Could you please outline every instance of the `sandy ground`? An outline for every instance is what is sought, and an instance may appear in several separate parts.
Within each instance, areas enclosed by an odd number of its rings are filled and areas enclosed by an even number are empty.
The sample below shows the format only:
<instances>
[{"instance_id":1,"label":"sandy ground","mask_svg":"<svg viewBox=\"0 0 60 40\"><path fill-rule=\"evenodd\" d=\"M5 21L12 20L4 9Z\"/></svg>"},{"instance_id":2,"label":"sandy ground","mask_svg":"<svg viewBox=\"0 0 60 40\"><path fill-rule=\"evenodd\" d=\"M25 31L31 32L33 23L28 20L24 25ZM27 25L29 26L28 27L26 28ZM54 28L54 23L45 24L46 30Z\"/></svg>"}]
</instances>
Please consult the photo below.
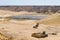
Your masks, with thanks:
<instances>
[{"instance_id":1,"label":"sandy ground","mask_svg":"<svg viewBox=\"0 0 60 40\"><path fill-rule=\"evenodd\" d=\"M7 17L20 15L40 15L35 12L28 12L26 11L16 12L4 10L0 10L0 17Z\"/></svg>"},{"instance_id":2,"label":"sandy ground","mask_svg":"<svg viewBox=\"0 0 60 40\"><path fill-rule=\"evenodd\" d=\"M60 27L60 14L53 14L51 15L46 18L37 22L41 23L39 24L51 25L56 25L54 26L59 25Z\"/></svg>"},{"instance_id":3,"label":"sandy ground","mask_svg":"<svg viewBox=\"0 0 60 40\"><path fill-rule=\"evenodd\" d=\"M58 25L58 27L54 26L51 26L47 25L49 26L41 24L40 24L38 28L38 29L33 28L33 26L37 23L34 23L38 20L26 20L22 21L21 19L21 21L11 20L8 22L4 22L6 23L0 22L0 31L6 35L12 36L13 38L13 40L60 40L60 30L59 32L60 28ZM59 34L55 35L49 35L48 37L44 38L37 38L31 37L32 33L43 32L41 31L47 31L45 32L50 33L54 32Z\"/></svg>"},{"instance_id":4,"label":"sandy ground","mask_svg":"<svg viewBox=\"0 0 60 40\"><path fill-rule=\"evenodd\" d=\"M55 26L56 25L56 23L60 25L60 20L59 20L60 16L57 16L56 15L51 17L51 16L47 18L42 20L41 22L40 20L19 20L18 22L17 20L9 20L9 21L0 21L0 32L2 32L4 35L11 36L13 38L13 40L60 40L60 26ZM8 11L6 12L6 11L0 11L0 16L3 16L4 17L8 15L8 16L11 15L11 16L20 15L21 14L21 15L25 15L25 13L28 15L28 12L23 12L24 13L20 12L20 13L16 14L17 12L10 12L10 11ZM34 38L34 37L31 37L32 33L37 33L38 32L46 31L47 34L49 34L48 37L45 38ZM39 27L37 29L33 28L34 25L36 25L37 22L39 22L40 24L39 24ZM57 33L57 35L52 35L48 33ZM55 23L55 25L50 25L51 24ZM54 20L56 20L56 23L55 22ZM46 25L46 24L49 24L49 25ZM32 15L32 13L30 13ZM6 13L7 15L5 15ZM54 17L52 18L52 17ZM53 19L55 19L53 20ZM47 22L47 21L49 21ZM51 21L53 21L51 22ZM52 22L54 22L52 23ZM7 13L8 13L8 14ZM11 14L10 13L11 13ZM22 14L21 13L22 13ZM5 15L5 16L4 15ZM59 20L59 21L58 20Z\"/></svg>"}]
</instances>

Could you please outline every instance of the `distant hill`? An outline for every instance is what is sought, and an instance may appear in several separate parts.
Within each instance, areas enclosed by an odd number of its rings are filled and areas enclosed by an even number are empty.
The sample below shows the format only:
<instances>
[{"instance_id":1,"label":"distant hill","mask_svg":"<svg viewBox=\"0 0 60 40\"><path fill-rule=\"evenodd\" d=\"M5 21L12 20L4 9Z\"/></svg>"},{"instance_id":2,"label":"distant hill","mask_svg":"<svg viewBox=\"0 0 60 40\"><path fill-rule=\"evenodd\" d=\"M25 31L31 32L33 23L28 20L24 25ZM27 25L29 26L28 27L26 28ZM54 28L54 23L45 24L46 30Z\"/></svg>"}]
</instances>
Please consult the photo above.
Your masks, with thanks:
<instances>
[{"instance_id":1,"label":"distant hill","mask_svg":"<svg viewBox=\"0 0 60 40\"><path fill-rule=\"evenodd\" d=\"M48 13L52 12L53 13L60 12L60 6L0 6L0 10L4 10L15 11L19 12L20 11L26 11L31 12L44 13Z\"/></svg>"}]
</instances>

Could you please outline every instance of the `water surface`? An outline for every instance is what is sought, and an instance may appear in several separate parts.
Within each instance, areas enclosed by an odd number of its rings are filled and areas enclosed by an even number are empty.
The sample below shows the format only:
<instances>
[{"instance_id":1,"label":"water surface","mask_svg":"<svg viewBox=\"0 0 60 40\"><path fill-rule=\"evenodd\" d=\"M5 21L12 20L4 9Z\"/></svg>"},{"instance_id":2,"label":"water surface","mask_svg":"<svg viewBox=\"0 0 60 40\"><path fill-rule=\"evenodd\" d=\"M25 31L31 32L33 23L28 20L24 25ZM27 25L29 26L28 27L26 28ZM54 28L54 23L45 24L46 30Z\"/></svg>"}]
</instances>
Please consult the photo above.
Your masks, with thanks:
<instances>
[{"instance_id":1,"label":"water surface","mask_svg":"<svg viewBox=\"0 0 60 40\"><path fill-rule=\"evenodd\" d=\"M43 15L38 16L26 15L22 16L14 16L11 18L16 19L25 19L34 20L38 20L48 17L45 15L41 16Z\"/></svg>"}]
</instances>

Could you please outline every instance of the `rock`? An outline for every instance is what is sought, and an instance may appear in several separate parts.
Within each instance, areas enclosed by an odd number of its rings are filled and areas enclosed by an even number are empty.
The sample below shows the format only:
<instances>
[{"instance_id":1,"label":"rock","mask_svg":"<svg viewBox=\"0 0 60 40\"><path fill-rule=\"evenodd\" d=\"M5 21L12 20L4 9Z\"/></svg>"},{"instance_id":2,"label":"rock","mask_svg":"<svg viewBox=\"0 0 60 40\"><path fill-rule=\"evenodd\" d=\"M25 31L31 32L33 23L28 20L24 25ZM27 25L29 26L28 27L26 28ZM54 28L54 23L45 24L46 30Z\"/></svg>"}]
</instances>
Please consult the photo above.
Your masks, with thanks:
<instances>
[{"instance_id":1,"label":"rock","mask_svg":"<svg viewBox=\"0 0 60 40\"><path fill-rule=\"evenodd\" d=\"M39 27L39 23L38 23L34 26L32 27L35 28Z\"/></svg>"},{"instance_id":2,"label":"rock","mask_svg":"<svg viewBox=\"0 0 60 40\"><path fill-rule=\"evenodd\" d=\"M57 35L57 33L49 33L52 35Z\"/></svg>"},{"instance_id":3,"label":"rock","mask_svg":"<svg viewBox=\"0 0 60 40\"><path fill-rule=\"evenodd\" d=\"M52 35L58 35L56 33L52 33Z\"/></svg>"},{"instance_id":4,"label":"rock","mask_svg":"<svg viewBox=\"0 0 60 40\"><path fill-rule=\"evenodd\" d=\"M51 32L49 33L47 34L49 35L57 35L58 32Z\"/></svg>"},{"instance_id":5,"label":"rock","mask_svg":"<svg viewBox=\"0 0 60 40\"><path fill-rule=\"evenodd\" d=\"M30 36L37 38L43 38L48 37L48 34L45 34L45 32L41 33L34 33Z\"/></svg>"}]
</instances>

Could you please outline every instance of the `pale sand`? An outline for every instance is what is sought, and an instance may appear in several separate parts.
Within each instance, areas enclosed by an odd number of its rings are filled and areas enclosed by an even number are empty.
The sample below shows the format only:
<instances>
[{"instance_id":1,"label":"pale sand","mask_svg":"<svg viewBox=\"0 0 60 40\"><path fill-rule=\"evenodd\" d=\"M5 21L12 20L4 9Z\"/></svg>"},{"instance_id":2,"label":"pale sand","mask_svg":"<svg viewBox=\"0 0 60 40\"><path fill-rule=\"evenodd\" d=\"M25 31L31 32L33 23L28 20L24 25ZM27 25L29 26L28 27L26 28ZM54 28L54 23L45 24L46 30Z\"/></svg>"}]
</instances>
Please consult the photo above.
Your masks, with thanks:
<instances>
[{"instance_id":1,"label":"pale sand","mask_svg":"<svg viewBox=\"0 0 60 40\"><path fill-rule=\"evenodd\" d=\"M35 15L33 14L37 15L37 13L35 12L28 12L26 11L16 12L4 10L0 10L0 17L7 17L20 15Z\"/></svg>"},{"instance_id":2,"label":"pale sand","mask_svg":"<svg viewBox=\"0 0 60 40\"><path fill-rule=\"evenodd\" d=\"M46 18L39 21L37 21L41 24L49 25L60 26L60 14L53 14L51 15Z\"/></svg>"},{"instance_id":3,"label":"pale sand","mask_svg":"<svg viewBox=\"0 0 60 40\"><path fill-rule=\"evenodd\" d=\"M11 21L3 23L1 21L0 26L0 31L6 35L9 35L13 37L13 40L60 40L60 30L59 32L60 28L58 25L59 28L58 28L54 26L48 26L41 24L39 25L38 29L34 29L33 26L37 23L34 23L38 20L27 20L19 21L11 20ZM33 33L42 32L42 31L46 31L48 33L57 32L59 34L54 36L52 35L47 36L49 37L43 38L37 38L31 37L32 32ZM52 29L52 27L53 27L53 28ZM55 28L56 28L56 29L55 30Z\"/></svg>"},{"instance_id":4,"label":"pale sand","mask_svg":"<svg viewBox=\"0 0 60 40\"><path fill-rule=\"evenodd\" d=\"M50 25L53 24L54 22L59 22L57 24L59 23L60 24L60 21L54 21L54 20L60 20L59 18L60 18L60 16L56 16L56 17L54 16L53 17L50 16L47 19L43 19L41 22L40 20L19 20L18 22L17 20L2 21L0 22L0 32L2 32L4 35L11 36L13 37L13 40L60 40L60 26L54 26L54 25ZM46 33L51 33L54 32L57 33L57 35L51 35L49 34L49 36L45 38L34 38L34 37L31 37L32 33L42 32L42 31L46 31ZM0 12L0 15L4 17L7 17L7 15L10 15L10 16L16 16L16 15L25 15L26 12L24 12L22 13L21 11L20 13L16 14L17 12L6 12L6 11L4 12L4 11ZM41 24L39 25L38 29L33 28L34 25L37 23L37 21ZM5 13L7 14L6 16L4 16L5 15ZM51 20L53 23L50 23ZM49 23L49 25L45 25ZM51 17L52 19L49 18ZM29 14L27 13L27 15ZM2 14L2 13L4 13ZM32 15L32 13L31 14ZM43 21L45 21L43 22ZM48 23L47 22L48 21ZM44 23L44 22L46 22ZM11 14L10 13L11 13ZM45 23L46 23L46 24ZM55 23L56 24L56 23Z\"/></svg>"}]
</instances>

